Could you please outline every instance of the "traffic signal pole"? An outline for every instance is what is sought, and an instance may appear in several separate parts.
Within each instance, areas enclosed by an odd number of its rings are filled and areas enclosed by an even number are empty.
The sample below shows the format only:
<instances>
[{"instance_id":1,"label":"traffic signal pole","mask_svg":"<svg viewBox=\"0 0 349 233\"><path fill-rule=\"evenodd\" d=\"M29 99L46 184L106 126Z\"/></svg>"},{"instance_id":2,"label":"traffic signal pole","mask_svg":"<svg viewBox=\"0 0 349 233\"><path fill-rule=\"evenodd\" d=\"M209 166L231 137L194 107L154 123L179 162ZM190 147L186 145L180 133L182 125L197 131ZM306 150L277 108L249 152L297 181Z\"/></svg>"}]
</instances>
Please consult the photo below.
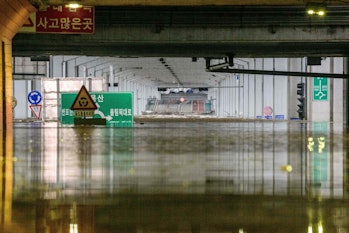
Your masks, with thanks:
<instances>
[{"instance_id":1,"label":"traffic signal pole","mask_svg":"<svg viewBox=\"0 0 349 233\"><path fill-rule=\"evenodd\" d=\"M298 115L300 120L302 120L306 119L306 86L304 82L301 82L297 84L297 98L299 102L297 105L298 107L298 111L297 109Z\"/></svg>"}]
</instances>

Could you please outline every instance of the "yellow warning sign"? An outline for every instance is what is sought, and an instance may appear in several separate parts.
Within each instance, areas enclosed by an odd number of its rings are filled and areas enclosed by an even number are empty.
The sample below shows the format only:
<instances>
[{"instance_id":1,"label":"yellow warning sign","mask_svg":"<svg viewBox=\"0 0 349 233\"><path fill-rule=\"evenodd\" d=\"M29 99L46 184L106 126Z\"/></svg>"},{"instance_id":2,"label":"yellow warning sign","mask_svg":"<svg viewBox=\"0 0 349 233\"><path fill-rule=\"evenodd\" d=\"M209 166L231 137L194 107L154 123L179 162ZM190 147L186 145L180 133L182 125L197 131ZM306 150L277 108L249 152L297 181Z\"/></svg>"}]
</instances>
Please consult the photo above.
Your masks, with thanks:
<instances>
[{"instance_id":1,"label":"yellow warning sign","mask_svg":"<svg viewBox=\"0 0 349 233\"><path fill-rule=\"evenodd\" d=\"M80 90L71 107L71 110L96 110L97 108L97 107L87 90L85 86L83 85Z\"/></svg>"}]
</instances>

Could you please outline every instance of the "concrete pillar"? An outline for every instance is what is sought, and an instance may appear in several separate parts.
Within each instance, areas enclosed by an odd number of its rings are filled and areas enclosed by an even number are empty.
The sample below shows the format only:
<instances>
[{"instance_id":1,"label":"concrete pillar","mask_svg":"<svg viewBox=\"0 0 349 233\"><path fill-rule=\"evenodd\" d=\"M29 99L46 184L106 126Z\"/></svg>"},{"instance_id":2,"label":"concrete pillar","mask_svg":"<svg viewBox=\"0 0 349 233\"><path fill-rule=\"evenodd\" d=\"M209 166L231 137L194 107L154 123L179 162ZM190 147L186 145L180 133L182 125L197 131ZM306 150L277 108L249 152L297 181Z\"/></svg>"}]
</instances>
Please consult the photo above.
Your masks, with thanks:
<instances>
[{"instance_id":1,"label":"concrete pillar","mask_svg":"<svg viewBox=\"0 0 349 233\"><path fill-rule=\"evenodd\" d=\"M345 104L344 97L344 80L342 79L334 79L332 83L332 87L333 91L331 91L332 95L331 97L332 103L331 101L332 109L332 117L331 117L333 122L344 122L344 102ZM336 73L345 73L344 69L345 63L344 65L345 59L343 58L332 58L332 67L331 72Z\"/></svg>"},{"instance_id":2,"label":"concrete pillar","mask_svg":"<svg viewBox=\"0 0 349 233\"><path fill-rule=\"evenodd\" d=\"M12 129L12 99L13 97L12 90L12 39L18 31L21 26L25 23L29 16L30 12L34 12L35 8L31 6L27 0L14 0L10 1L4 0L0 0L0 5L3 10L7 14L1 14L0 19L0 62L1 66L0 81L0 129L5 130ZM13 10L16 9L17 11Z\"/></svg>"},{"instance_id":3,"label":"concrete pillar","mask_svg":"<svg viewBox=\"0 0 349 233\"><path fill-rule=\"evenodd\" d=\"M343 84L344 90L343 94L344 94L343 100L344 102L343 107L344 105L344 122L347 126L347 131L349 128L349 96L348 92L349 88L349 83L348 79L345 79ZM344 60L344 72L347 74L349 74L349 58L347 57L345 57ZM349 170L348 171L349 173Z\"/></svg>"},{"instance_id":4,"label":"concrete pillar","mask_svg":"<svg viewBox=\"0 0 349 233\"><path fill-rule=\"evenodd\" d=\"M12 110L12 65L11 50L12 52L11 42L3 39L0 46L0 55L1 69L2 71L0 75L0 123L0 153L2 168L3 169L0 173L0 189L1 193L0 198L0 217L1 215L0 226L3 226L7 230L11 223L12 204L13 162L13 147Z\"/></svg>"},{"instance_id":5,"label":"concrete pillar","mask_svg":"<svg viewBox=\"0 0 349 233\"><path fill-rule=\"evenodd\" d=\"M0 15L0 63L1 67L0 78L0 119L1 141L6 140L2 137L11 134L12 130L12 120L13 116L12 103L13 99L12 62L12 39L18 31L21 26L25 23L28 18L30 13L35 11L35 8L26 0L13 0L9 1L5 0L0 0L0 5L5 13ZM10 149L5 147L5 151L3 151L2 155ZM9 155L5 154L7 156Z\"/></svg>"},{"instance_id":6,"label":"concrete pillar","mask_svg":"<svg viewBox=\"0 0 349 233\"><path fill-rule=\"evenodd\" d=\"M0 47L0 57L1 67L2 71L0 75L0 88L1 92L0 99L0 115L2 130L12 130L12 100L13 96L12 89L12 52L11 54L12 48L10 41L2 40Z\"/></svg>"},{"instance_id":7,"label":"concrete pillar","mask_svg":"<svg viewBox=\"0 0 349 233\"><path fill-rule=\"evenodd\" d=\"M29 17L29 13L35 10L29 3L27 0L0 0L0 6L5 14L0 14L0 64L1 68L0 77L0 142L0 156L2 159L2 166L3 170L0 174L0 180L2 181L0 184L0 217L0 231L9 232L15 232L11 229L12 219L12 198L13 192L12 188L13 180L13 133L12 124L13 112L12 104L13 100L12 59L12 39L20 28Z\"/></svg>"},{"instance_id":8,"label":"concrete pillar","mask_svg":"<svg viewBox=\"0 0 349 233\"><path fill-rule=\"evenodd\" d=\"M263 114L263 110L262 112L263 106L263 101L264 103L263 96L263 92L264 94L263 87L264 87L263 80L263 76L261 75L256 75L255 92L256 101L255 102L255 112L257 116L262 116ZM262 70L263 68L263 63L262 59L255 59L256 63L255 64L256 70Z\"/></svg>"},{"instance_id":9,"label":"concrete pillar","mask_svg":"<svg viewBox=\"0 0 349 233\"><path fill-rule=\"evenodd\" d=\"M314 79L316 78L308 78L308 99L307 97L308 103L308 119L312 121L330 121L330 98L331 94L330 92L330 88L328 88L328 95L326 100L320 101L314 100L313 94L314 86ZM321 72L323 73L328 72L330 65L330 60L328 57L327 59L323 60L321 66L307 66L308 72ZM327 79L327 86L330 87L330 80Z\"/></svg>"}]
</instances>

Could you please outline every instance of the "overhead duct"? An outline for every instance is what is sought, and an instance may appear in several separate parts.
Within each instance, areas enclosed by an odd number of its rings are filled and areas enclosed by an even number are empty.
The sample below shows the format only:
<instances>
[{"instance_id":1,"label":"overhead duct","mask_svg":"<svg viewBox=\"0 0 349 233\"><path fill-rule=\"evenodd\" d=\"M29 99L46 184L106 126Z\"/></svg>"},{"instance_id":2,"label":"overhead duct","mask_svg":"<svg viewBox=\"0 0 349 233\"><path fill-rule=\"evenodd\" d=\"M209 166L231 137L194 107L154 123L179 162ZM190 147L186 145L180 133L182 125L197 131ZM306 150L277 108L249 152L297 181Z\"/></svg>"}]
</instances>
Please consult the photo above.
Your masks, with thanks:
<instances>
[{"instance_id":1,"label":"overhead duct","mask_svg":"<svg viewBox=\"0 0 349 233\"><path fill-rule=\"evenodd\" d=\"M307 57L307 64L308 66L315 65L321 65L322 58L320 57Z\"/></svg>"},{"instance_id":2,"label":"overhead duct","mask_svg":"<svg viewBox=\"0 0 349 233\"><path fill-rule=\"evenodd\" d=\"M233 57L232 55L227 56L229 57L224 57L224 62L215 64L211 64L211 61L214 60L221 60L221 58L217 59L218 58L206 58L206 70L211 71L213 71L226 68L230 66L234 66Z\"/></svg>"}]
</instances>

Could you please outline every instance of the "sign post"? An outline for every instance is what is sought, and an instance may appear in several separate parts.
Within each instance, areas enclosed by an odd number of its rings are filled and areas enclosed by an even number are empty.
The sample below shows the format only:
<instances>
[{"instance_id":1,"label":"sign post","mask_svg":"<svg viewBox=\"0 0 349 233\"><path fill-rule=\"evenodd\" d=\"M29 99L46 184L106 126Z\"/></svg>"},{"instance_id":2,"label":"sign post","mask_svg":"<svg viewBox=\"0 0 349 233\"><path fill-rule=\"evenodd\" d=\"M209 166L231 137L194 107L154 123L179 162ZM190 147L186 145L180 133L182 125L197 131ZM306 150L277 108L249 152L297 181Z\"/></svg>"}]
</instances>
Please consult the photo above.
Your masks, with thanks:
<instances>
[{"instance_id":1,"label":"sign post","mask_svg":"<svg viewBox=\"0 0 349 233\"><path fill-rule=\"evenodd\" d=\"M31 105L29 107L33 113L36 117L38 119L42 118L41 117L42 105L40 105L40 104L42 100L42 96L40 92L36 90L34 90L30 92L27 97L28 101Z\"/></svg>"}]
</instances>

